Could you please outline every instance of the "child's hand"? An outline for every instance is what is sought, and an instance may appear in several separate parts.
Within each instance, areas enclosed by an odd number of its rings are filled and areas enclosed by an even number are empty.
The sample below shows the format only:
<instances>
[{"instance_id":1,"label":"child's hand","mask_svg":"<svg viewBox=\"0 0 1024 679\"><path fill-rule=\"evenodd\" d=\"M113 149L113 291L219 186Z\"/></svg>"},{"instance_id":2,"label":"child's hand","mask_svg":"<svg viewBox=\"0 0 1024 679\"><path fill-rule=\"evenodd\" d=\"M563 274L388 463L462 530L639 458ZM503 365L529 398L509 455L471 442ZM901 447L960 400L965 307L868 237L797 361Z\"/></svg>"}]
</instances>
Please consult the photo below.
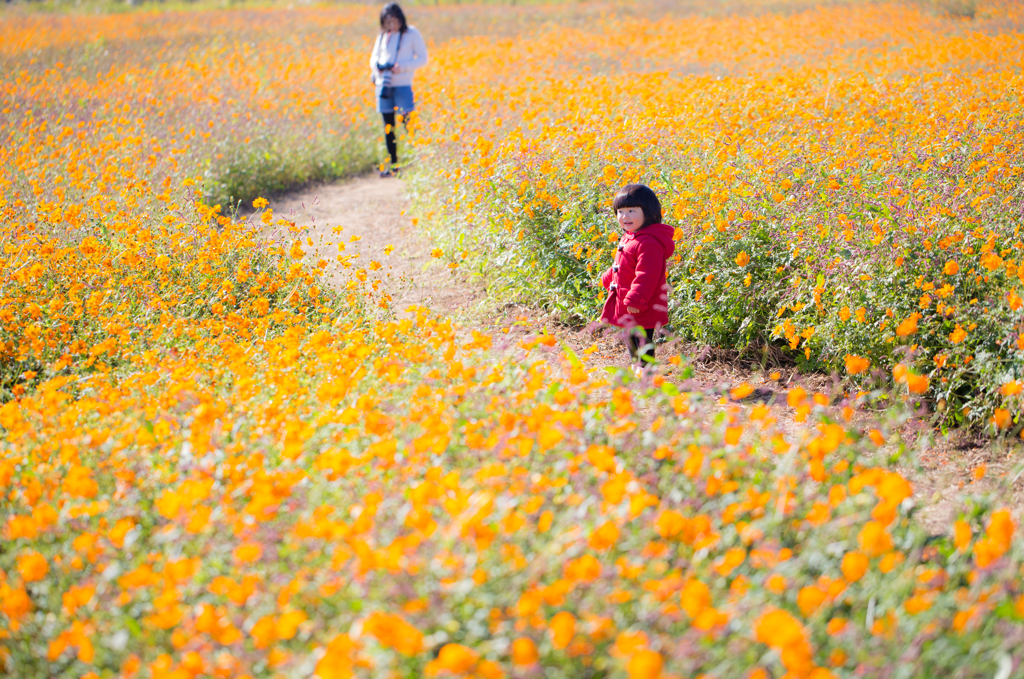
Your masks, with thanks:
<instances>
[{"instance_id":1,"label":"child's hand","mask_svg":"<svg viewBox=\"0 0 1024 679\"><path fill-rule=\"evenodd\" d=\"M634 314L634 315L640 312L641 311L637 308L631 306L627 306L627 310L630 314Z\"/></svg>"}]
</instances>

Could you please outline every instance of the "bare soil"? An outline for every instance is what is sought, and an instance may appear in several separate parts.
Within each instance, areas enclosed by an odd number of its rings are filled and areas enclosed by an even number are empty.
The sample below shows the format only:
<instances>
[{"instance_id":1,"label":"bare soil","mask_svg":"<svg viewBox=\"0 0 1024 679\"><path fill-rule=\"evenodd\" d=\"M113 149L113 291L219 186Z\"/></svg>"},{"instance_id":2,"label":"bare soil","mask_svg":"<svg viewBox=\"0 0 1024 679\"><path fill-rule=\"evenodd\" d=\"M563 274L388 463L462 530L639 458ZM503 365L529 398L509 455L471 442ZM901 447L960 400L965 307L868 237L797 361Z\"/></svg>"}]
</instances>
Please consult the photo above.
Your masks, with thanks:
<instances>
[{"instance_id":1,"label":"bare soil","mask_svg":"<svg viewBox=\"0 0 1024 679\"><path fill-rule=\"evenodd\" d=\"M398 178L382 179L372 174L339 184L323 185L281 196L269 205L276 217L284 217L305 231L320 255L329 262L328 272L337 283L346 265L336 257L348 258L350 267L367 269L370 275L380 278L385 289L393 297L393 307L403 316L410 305L425 306L440 314L461 317L484 301L486 295L482 284L470 282L458 272L447 269L431 255L433 245L425 234L416 229L406 211L408 207L404 183ZM374 272L372 262L378 262L382 267Z\"/></svg>"}]
</instances>

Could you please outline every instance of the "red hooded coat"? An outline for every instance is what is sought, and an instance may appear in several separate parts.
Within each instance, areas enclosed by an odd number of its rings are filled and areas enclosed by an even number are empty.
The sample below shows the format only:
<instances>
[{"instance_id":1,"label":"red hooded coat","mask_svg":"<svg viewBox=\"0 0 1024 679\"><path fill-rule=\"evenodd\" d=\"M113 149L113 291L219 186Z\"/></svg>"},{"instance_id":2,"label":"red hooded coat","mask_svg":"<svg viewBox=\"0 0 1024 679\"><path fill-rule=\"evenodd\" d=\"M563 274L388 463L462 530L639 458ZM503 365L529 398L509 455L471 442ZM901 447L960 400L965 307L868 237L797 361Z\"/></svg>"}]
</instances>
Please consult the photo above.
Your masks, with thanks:
<instances>
[{"instance_id":1,"label":"red hooded coat","mask_svg":"<svg viewBox=\"0 0 1024 679\"><path fill-rule=\"evenodd\" d=\"M602 275L602 284L610 293L601 315L602 321L621 327L638 327L653 329L667 324L668 287L666 277L666 261L674 254L673 228L664 224L651 224L631 233L625 232L619 243L613 266ZM639 308L638 314L629 314L627 307Z\"/></svg>"}]
</instances>

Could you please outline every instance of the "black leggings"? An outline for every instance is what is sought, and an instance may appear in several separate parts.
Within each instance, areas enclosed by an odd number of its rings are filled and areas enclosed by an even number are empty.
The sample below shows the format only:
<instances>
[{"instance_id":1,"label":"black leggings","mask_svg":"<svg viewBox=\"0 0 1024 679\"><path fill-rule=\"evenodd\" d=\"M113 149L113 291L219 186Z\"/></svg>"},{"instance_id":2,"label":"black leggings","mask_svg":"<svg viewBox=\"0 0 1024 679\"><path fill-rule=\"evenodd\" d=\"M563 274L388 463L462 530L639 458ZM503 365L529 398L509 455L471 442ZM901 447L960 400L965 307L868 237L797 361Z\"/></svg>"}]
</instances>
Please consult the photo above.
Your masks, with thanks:
<instances>
[{"instance_id":1,"label":"black leggings","mask_svg":"<svg viewBox=\"0 0 1024 679\"><path fill-rule=\"evenodd\" d=\"M645 365L654 361L655 357L654 328L648 329L636 327L626 330L625 343L630 355L632 361L641 365Z\"/></svg>"},{"instance_id":2,"label":"black leggings","mask_svg":"<svg viewBox=\"0 0 1024 679\"><path fill-rule=\"evenodd\" d=\"M382 116L386 131L385 138L387 148L392 166L396 166L398 162L397 155L397 144L395 131L396 125L396 114L393 112L389 113L382 113ZM408 131L408 122L412 112L404 114L403 123Z\"/></svg>"}]
</instances>

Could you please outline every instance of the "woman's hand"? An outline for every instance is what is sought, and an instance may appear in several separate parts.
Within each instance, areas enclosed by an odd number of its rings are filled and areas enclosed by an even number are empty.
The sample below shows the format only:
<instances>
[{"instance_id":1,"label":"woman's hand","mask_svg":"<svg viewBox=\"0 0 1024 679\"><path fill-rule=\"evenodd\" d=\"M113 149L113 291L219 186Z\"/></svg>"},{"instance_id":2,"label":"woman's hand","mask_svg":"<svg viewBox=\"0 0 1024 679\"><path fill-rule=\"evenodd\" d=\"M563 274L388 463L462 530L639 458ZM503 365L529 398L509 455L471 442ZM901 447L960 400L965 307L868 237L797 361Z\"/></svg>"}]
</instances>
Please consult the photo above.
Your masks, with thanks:
<instances>
[{"instance_id":1,"label":"woman's hand","mask_svg":"<svg viewBox=\"0 0 1024 679\"><path fill-rule=\"evenodd\" d=\"M397 64L395 64L391 69L393 74L398 74L403 72L403 70L401 66Z\"/></svg>"},{"instance_id":2,"label":"woman's hand","mask_svg":"<svg viewBox=\"0 0 1024 679\"><path fill-rule=\"evenodd\" d=\"M637 308L631 306L627 306L627 310L630 314L634 314L634 315L640 312L641 311Z\"/></svg>"}]
</instances>

